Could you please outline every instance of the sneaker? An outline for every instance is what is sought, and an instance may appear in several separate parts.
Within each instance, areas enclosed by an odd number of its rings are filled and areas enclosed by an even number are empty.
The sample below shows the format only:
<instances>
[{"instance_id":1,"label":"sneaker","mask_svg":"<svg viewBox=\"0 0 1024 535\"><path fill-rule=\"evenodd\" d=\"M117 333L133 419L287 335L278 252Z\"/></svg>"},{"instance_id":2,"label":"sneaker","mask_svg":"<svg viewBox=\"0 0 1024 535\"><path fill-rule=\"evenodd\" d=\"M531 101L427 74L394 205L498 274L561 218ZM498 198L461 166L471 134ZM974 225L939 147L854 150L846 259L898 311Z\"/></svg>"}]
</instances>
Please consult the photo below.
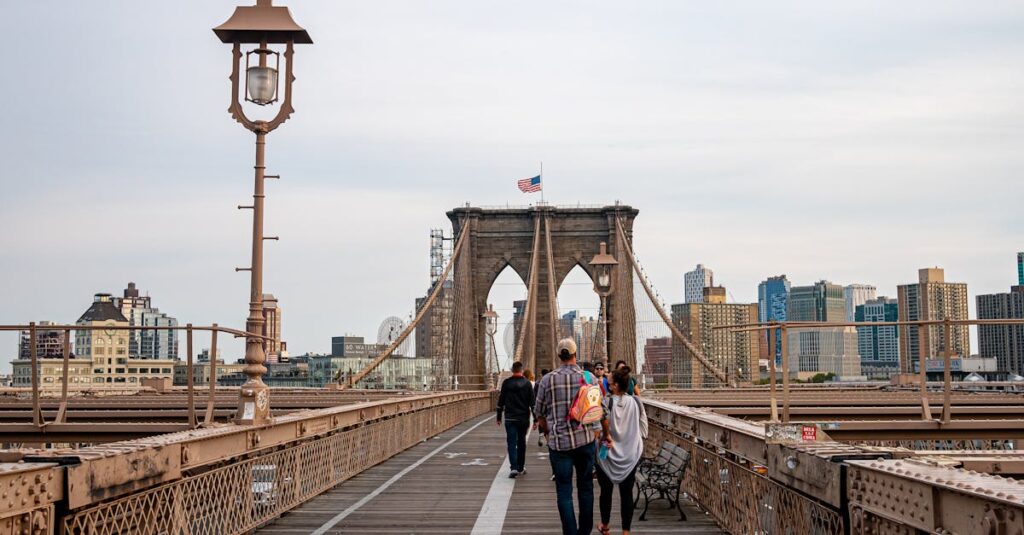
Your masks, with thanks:
<instances>
[{"instance_id":1,"label":"sneaker","mask_svg":"<svg viewBox=\"0 0 1024 535\"><path fill-rule=\"evenodd\" d=\"M523 469L518 472L518 475L521 476L526 474L526 471L524 467Z\"/></svg>"},{"instance_id":2,"label":"sneaker","mask_svg":"<svg viewBox=\"0 0 1024 535\"><path fill-rule=\"evenodd\" d=\"M508 477L513 479L517 477L519 474L519 472L515 470L511 470Z\"/></svg>"}]
</instances>

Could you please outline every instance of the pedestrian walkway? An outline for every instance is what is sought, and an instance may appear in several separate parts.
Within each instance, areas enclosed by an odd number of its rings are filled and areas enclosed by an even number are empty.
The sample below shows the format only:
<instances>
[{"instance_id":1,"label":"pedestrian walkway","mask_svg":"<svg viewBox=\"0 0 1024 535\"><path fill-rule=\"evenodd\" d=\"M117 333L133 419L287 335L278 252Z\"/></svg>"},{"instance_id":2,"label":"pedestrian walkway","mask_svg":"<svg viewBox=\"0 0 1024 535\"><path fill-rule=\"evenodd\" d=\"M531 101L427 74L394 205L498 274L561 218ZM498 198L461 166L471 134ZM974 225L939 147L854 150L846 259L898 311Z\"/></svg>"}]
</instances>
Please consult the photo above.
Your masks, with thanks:
<instances>
[{"instance_id":1,"label":"pedestrian walkway","mask_svg":"<svg viewBox=\"0 0 1024 535\"><path fill-rule=\"evenodd\" d=\"M538 447L535 436L531 435L525 476L509 481L504 428L495 425L493 415L473 419L422 443L359 475L299 507L257 532L266 535L361 533L366 534L496 534L500 533L559 534L560 528L546 447ZM679 522L677 513L662 500L652 503L647 522L634 519L632 533L670 533L699 535L723 533L709 518L692 506L684 505L689 521ZM616 502L612 518L613 534L618 524ZM598 510L596 496L599 492L595 481L595 518Z\"/></svg>"}]
</instances>

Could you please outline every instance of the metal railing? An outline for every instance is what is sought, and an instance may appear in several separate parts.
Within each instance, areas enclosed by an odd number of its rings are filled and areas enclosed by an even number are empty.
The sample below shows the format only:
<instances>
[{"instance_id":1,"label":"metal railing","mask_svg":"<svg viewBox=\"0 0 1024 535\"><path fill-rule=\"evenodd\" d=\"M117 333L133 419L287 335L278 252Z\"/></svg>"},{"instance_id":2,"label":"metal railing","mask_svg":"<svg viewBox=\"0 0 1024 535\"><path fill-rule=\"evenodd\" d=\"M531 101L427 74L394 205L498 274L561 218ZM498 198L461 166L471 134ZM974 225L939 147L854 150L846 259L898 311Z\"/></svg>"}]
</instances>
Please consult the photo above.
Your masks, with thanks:
<instances>
[{"instance_id":1,"label":"metal railing","mask_svg":"<svg viewBox=\"0 0 1024 535\"><path fill-rule=\"evenodd\" d=\"M245 337L253 337L265 340L272 340L272 338L214 324L207 326L196 326L189 324L182 326L142 326L108 325L37 325L34 321L26 325L0 325L0 332L27 332L29 337L29 357L31 372L32 417L33 423L38 429L42 429L49 423L66 423L69 384L72 331L101 331L107 334L120 331L184 331L186 338L186 351L188 410L188 428L194 428L199 425L196 412L195 399L194 363L193 353L195 332L210 332L210 365L206 405L203 421L203 425L213 424L217 374L217 345L219 333L229 334L236 338ZM57 414L52 422L46 422L43 416L40 398L40 385L39 370L42 359L38 356L37 337L40 332L61 332L63 337L60 405ZM129 358L126 354L111 356L115 358Z\"/></svg>"},{"instance_id":2,"label":"metal railing","mask_svg":"<svg viewBox=\"0 0 1024 535\"><path fill-rule=\"evenodd\" d=\"M769 378L771 421L776 422L781 420L777 397L777 372L774 351L776 344L776 336L780 337L782 376L782 400L781 421L787 424L790 420L790 369L788 343L788 330L832 329L850 327L894 327L915 326L919 328L930 326L943 326L943 358L942 404L941 423L948 424L951 420L952 405L951 401L952 385L952 327L957 326L986 325L1024 325L1024 319L976 319L956 320L946 319L940 320L854 322L771 322L730 325L712 327L716 330L726 329L733 332L754 331L767 331L770 352L769 365ZM918 388L920 395L921 420L932 420L928 392L928 387L926 359L918 359ZM910 356L901 355L901 359L910 359ZM909 371L911 367L907 365L902 368Z\"/></svg>"},{"instance_id":3,"label":"metal railing","mask_svg":"<svg viewBox=\"0 0 1024 535\"><path fill-rule=\"evenodd\" d=\"M11 500L0 503L0 520L53 533L102 535L184 533L232 534L248 532L349 478L436 434L491 410L494 398L490 392L456 392L397 398L287 414L261 426L229 424L73 450L50 450L30 452L5 452L10 463L0 463L0 485L16 487L20 493L35 500Z\"/></svg>"}]
</instances>

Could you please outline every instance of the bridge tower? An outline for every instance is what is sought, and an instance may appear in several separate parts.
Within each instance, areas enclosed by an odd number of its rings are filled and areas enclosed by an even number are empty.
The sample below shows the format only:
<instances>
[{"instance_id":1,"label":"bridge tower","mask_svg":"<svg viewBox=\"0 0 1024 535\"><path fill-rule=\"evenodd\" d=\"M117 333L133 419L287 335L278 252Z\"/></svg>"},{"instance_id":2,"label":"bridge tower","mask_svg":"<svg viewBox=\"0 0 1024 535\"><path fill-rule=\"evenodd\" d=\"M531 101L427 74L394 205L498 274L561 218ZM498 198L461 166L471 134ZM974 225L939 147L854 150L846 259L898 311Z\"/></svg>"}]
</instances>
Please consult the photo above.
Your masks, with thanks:
<instances>
[{"instance_id":1,"label":"bridge tower","mask_svg":"<svg viewBox=\"0 0 1024 535\"><path fill-rule=\"evenodd\" d=\"M524 343L521 359L526 367L537 371L541 368L555 369L558 365L555 350L558 324L556 298L558 290L568 273L578 264L593 280L594 274L589 262L599 251L600 243L607 243L609 252L621 262L613 271L615 292L607 299L609 360L626 360L635 369L636 336L633 291L633 272L619 243L615 220L621 220L627 239L632 242L633 221L639 210L620 204L601 207L558 207L542 204L526 208L484 208L465 206L447 212L456 239L468 231L467 241L454 266L454 291L456 298L453 321L458 325L473 325L453 333L452 375L480 377L485 373L486 337L484 314L487 310L487 297L496 278L508 265L530 286L531 268L536 266L537 274L534 289L535 323L523 331L533 330Z\"/></svg>"}]
</instances>

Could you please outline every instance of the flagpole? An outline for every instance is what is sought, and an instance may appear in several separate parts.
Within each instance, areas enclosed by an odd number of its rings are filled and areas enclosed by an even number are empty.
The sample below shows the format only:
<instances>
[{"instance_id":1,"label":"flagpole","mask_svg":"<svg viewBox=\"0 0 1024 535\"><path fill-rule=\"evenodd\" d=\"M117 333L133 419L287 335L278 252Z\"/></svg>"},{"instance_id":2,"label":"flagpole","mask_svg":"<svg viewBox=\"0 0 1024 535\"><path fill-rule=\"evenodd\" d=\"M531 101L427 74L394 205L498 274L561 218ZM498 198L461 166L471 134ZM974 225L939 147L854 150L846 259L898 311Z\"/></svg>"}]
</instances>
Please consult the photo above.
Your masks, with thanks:
<instances>
[{"instance_id":1,"label":"flagpole","mask_svg":"<svg viewBox=\"0 0 1024 535\"><path fill-rule=\"evenodd\" d=\"M541 202L544 203L544 196L543 175L543 163L541 160L540 165L540 175L541 189L541 198L542 196Z\"/></svg>"}]
</instances>

